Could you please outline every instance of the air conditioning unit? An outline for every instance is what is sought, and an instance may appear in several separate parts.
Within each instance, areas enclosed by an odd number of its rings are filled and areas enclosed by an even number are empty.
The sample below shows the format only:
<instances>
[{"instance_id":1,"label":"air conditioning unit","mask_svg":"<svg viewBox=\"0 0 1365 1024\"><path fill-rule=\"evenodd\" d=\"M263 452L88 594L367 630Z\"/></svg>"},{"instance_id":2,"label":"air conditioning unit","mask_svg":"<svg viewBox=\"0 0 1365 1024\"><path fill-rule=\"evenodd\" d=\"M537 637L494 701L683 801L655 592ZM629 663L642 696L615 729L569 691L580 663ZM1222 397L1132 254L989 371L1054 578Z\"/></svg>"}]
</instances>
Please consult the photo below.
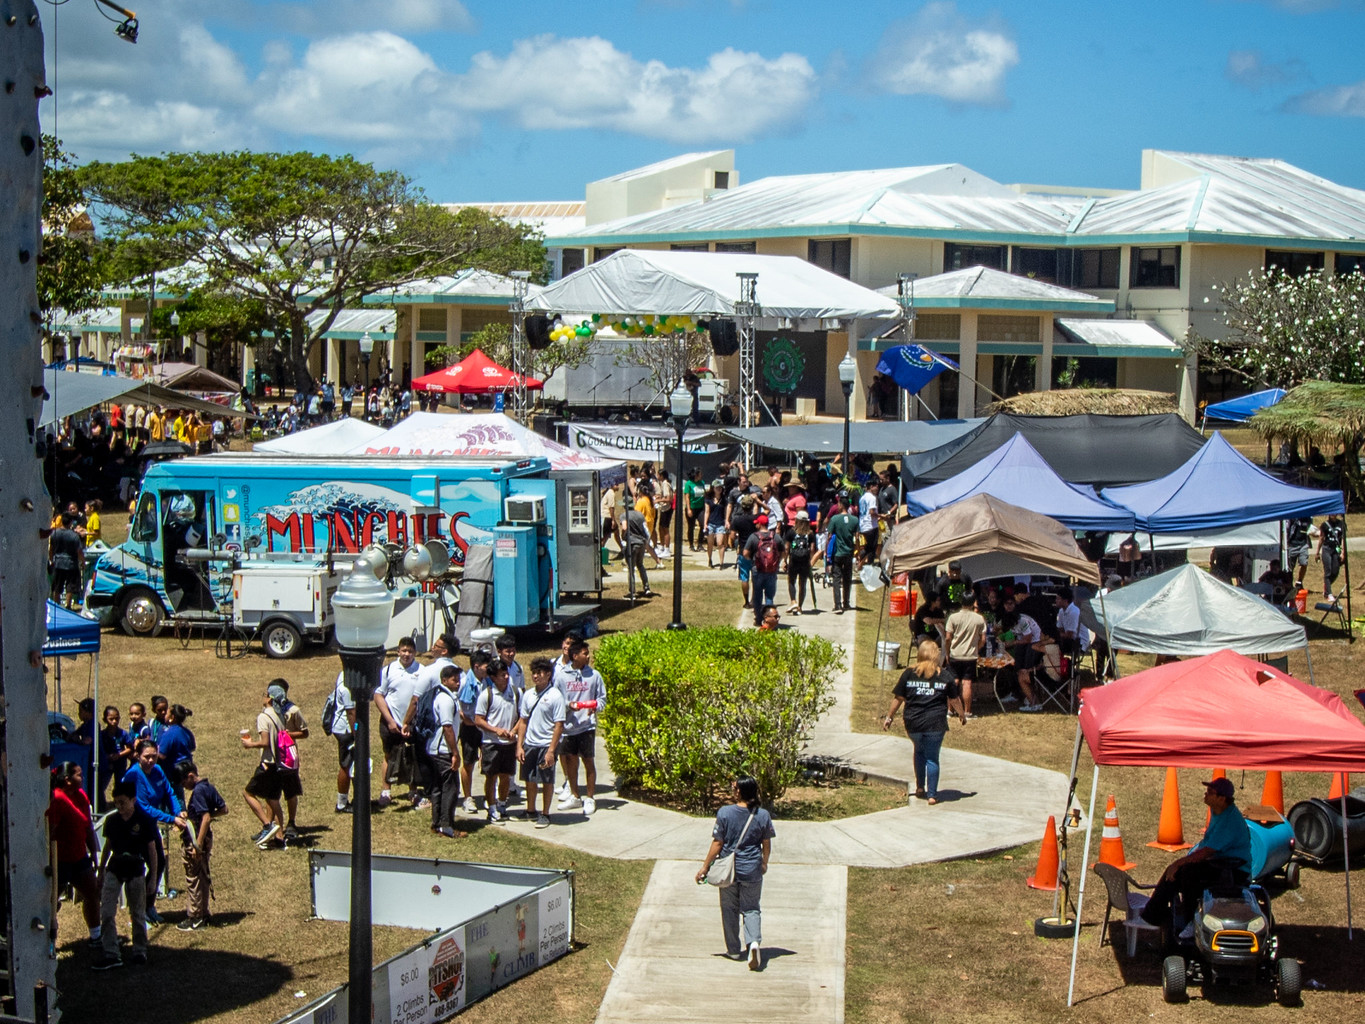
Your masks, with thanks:
<instances>
[{"instance_id":1,"label":"air conditioning unit","mask_svg":"<svg viewBox=\"0 0 1365 1024\"><path fill-rule=\"evenodd\" d=\"M504 498L504 521L510 523L544 523L546 519L545 497L541 496L522 496Z\"/></svg>"}]
</instances>

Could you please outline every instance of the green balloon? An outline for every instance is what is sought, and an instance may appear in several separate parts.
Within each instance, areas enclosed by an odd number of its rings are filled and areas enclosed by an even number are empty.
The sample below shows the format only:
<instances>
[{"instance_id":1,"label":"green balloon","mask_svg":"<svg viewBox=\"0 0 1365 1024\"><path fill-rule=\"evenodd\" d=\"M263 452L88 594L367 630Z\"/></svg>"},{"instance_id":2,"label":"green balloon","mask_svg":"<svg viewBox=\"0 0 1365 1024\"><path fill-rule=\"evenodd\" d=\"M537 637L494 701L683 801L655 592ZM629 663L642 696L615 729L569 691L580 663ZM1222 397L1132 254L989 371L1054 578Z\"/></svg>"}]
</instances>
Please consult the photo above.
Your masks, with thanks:
<instances>
[{"instance_id":1,"label":"green balloon","mask_svg":"<svg viewBox=\"0 0 1365 1024\"><path fill-rule=\"evenodd\" d=\"M651 324L646 324L643 329L643 333L648 336L655 334L655 327Z\"/></svg>"}]
</instances>

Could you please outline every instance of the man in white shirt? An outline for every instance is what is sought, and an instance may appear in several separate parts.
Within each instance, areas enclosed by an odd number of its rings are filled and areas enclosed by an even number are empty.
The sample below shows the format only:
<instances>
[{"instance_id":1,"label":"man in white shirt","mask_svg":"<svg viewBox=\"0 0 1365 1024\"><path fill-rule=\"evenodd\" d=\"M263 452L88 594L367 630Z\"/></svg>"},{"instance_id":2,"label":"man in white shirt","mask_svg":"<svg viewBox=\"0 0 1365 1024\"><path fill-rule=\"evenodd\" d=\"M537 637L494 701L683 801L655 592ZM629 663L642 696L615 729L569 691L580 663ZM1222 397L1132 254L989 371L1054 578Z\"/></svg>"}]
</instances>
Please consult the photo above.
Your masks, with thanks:
<instances>
[{"instance_id":1,"label":"man in white shirt","mask_svg":"<svg viewBox=\"0 0 1365 1024\"><path fill-rule=\"evenodd\" d=\"M564 810L581 806L586 817L595 813L595 745L597 713L606 706L606 690L602 678L589 664L589 644L579 639L569 646L572 669L560 674L560 683L567 708L567 715L559 750L569 792L562 794L557 809ZM580 794L577 776L580 758L584 766L584 788Z\"/></svg>"},{"instance_id":2,"label":"man in white shirt","mask_svg":"<svg viewBox=\"0 0 1365 1024\"><path fill-rule=\"evenodd\" d=\"M485 796L488 824L506 824L506 808L511 778L516 769L516 728L519 718L520 693L510 684L507 668L500 659L493 659L488 666L488 679L492 685L483 687L479 692L475 707L475 725L482 731L481 768L485 778Z\"/></svg>"},{"instance_id":3,"label":"man in white shirt","mask_svg":"<svg viewBox=\"0 0 1365 1024\"><path fill-rule=\"evenodd\" d=\"M879 521L879 482L875 477L868 482L867 487L859 499L858 506L859 522L858 526L864 542L861 564L875 563L880 540Z\"/></svg>"},{"instance_id":4,"label":"man in white shirt","mask_svg":"<svg viewBox=\"0 0 1365 1024\"><path fill-rule=\"evenodd\" d=\"M430 789L432 815L431 830L449 838L455 838L454 815L459 802L460 790L459 779L460 757L456 732L459 716L454 688L458 687L461 673L457 666L448 661L441 669L432 704L436 727L435 731L426 741L425 750L431 775Z\"/></svg>"},{"instance_id":5,"label":"man in white shirt","mask_svg":"<svg viewBox=\"0 0 1365 1024\"><path fill-rule=\"evenodd\" d=\"M416 660L416 646L411 637L405 637L398 642L398 658L384 669L373 699L380 714L379 731L384 756L383 785L378 802L381 809L392 803L391 785L397 778L399 758L405 754L407 763L412 764L410 719L418 698L423 688L422 667ZM415 800L420 799L420 787L411 794ZM410 746L406 753L401 749L404 745Z\"/></svg>"},{"instance_id":6,"label":"man in white shirt","mask_svg":"<svg viewBox=\"0 0 1365 1024\"><path fill-rule=\"evenodd\" d=\"M353 809L348 797L354 760L355 725L355 704L349 689L344 685L344 672L338 674L334 691L335 710L332 721L322 725L335 737L338 747L339 768L337 778L336 813L350 813Z\"/></svg>"},{"instance_id":7,"label":"man in white shirt","mask_svg":"<svg viewBox=\"0 0 1365 1024\"><path fill-rule=\"evenodd\" d=\"M521 764L521 777L525 785L527 797L526 816L534 819L537 830L550 826L550 804L554 789L555 760L565 722L566 710L563 695L552 682L553 666L549 659L539 656L530 663L534 688L525 691L521 699L520 719L516 728L517 744L516 758ZM541 796L541 813L536 814L537 793Z\"/></svg>"},{"instance_id":8,"label":"man in white shirt","mask_svg":"<svg viewBox=\"0 0 1365 1024\"><path fill-rule=\"evenodd\" d=\"M465 796L463 806L466 813L477 814L478 809L473 797L472 784L473 769L481 754L482 734L475 723L475 713L478 697L487 684L488 667L494 659L488 651L482 648L471 651L469 658L470 668L463 676L457 695L457 701L460 717L458 736L461 759L460 775L461 787Z\"/></svg>"},{"instance_id":9,"label":"man in white shirt","mask_svg":"<svg viewBox=\"0 0 1365 1024\"><path fill-rule=\"evenodd\" d=\"M1081 622L1079 609L1074 602L1074 594L1070 587L1062 587L1056 592L1057 623L1060 645L1063 651L1071 656L1088 651L1090 647L1090 632Z\"/></svg>"}]
</instances>

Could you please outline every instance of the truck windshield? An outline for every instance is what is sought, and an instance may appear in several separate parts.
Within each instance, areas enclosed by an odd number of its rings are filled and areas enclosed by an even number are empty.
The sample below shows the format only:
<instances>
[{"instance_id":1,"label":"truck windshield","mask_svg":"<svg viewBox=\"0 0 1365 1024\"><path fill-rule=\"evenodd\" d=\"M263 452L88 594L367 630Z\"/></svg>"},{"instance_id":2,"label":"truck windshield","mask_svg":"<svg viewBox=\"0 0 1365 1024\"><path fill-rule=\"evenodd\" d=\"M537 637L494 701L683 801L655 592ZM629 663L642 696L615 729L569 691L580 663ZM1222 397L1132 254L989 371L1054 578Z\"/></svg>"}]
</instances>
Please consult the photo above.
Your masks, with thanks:
<instances>
[{"instance_id":1,"label":"truck windshield","mask_svg":"<svg viewBox=\"0 0 1365 1024\"><path fill-rule=\"evenodd\" d=\"M157 532L157 525L156 504L154 495L150 493L144 493L141 497L134 515L129 534L131 540L142 542L155 539Z\"/></svg>"}]
</instances>

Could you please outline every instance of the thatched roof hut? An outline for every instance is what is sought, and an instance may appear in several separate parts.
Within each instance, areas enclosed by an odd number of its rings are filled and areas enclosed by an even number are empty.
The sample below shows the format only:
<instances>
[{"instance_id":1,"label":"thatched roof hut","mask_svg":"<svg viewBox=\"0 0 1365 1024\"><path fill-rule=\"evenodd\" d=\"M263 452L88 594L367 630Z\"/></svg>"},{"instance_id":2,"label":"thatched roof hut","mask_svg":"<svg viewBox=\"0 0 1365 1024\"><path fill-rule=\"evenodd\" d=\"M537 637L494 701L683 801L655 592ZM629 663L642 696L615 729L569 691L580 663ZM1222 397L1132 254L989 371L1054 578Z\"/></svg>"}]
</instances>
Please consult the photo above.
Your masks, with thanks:
<instances>
[{"instance_id":1,"label":"thatched roof hut","mask_svg":"<svg viewBox=\"0 0 1365 1024\"><path fill-rule=\"evenodd\" d=\"M1258 410L1248 422L1249 426L1267 440L1281 439L1321 446L1349 443L1365 432L1365 386L1321 381L1310 381L1289 390L1283 399L1275 405Z\"/></svg>"},{"instance_id":2,"label":"thatched roof hut","mask_svg":"<svg viewBox=\"0 0 1365 1024\"><path fill-rule=\"evenodd\" d=\"M988 413L1008 412L1023 415L1037 415L1054 416L1088 414L1105 415L1151 415L1179 412L1174 396L1161 392L1127 389L1074 388L1026 393L996 402L989 407Z\"/></svg>"}]
</instances>

